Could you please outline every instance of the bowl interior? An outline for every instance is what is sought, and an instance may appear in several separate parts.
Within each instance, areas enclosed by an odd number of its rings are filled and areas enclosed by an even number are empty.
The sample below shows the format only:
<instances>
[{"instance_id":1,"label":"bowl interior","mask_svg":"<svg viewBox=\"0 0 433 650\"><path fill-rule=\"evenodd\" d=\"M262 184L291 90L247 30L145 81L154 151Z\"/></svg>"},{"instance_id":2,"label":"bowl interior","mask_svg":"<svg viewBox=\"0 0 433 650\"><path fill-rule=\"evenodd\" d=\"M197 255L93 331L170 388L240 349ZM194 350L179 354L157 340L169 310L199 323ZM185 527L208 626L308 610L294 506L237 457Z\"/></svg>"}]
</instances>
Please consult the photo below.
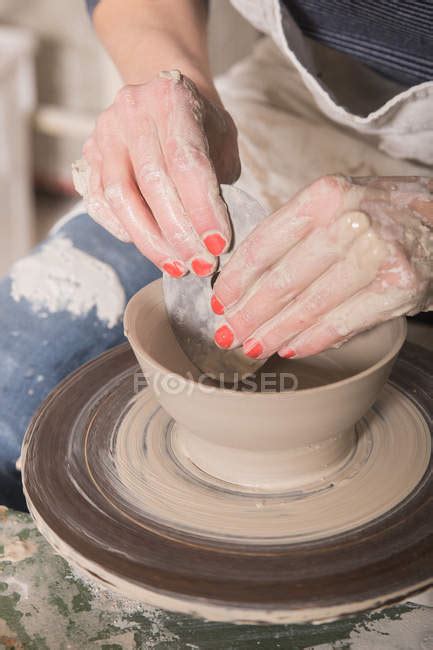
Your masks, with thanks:
<instances>
[{"instance_id":1,"label":"bowl interior","mask_svg":"<svg viewBox=\"0 0 433 650\"><path fill-rule=\"evenodd\" d=\"M329 350L319 355L301 360L285 360L274 356L264 365L259 373L262 377L268 373L273 373L277 376L288 371L297 377L297 390L312 389L347 379L372 370L378 365L384 364L397 354L406 337L406 322L402 317L381 324L353 338L339 349ZM174 373L196 381L200 379L201 373L186 356L177 342L172 330L167 316L163 297L161 280L157 280L139 291L129 302L125 314L125 332L142 367L157 370L162 373ZM287 383L276 381L275 387L268 383L272 392L279 388L294 388L289 378Z\"/></svg>"}]
</instances>

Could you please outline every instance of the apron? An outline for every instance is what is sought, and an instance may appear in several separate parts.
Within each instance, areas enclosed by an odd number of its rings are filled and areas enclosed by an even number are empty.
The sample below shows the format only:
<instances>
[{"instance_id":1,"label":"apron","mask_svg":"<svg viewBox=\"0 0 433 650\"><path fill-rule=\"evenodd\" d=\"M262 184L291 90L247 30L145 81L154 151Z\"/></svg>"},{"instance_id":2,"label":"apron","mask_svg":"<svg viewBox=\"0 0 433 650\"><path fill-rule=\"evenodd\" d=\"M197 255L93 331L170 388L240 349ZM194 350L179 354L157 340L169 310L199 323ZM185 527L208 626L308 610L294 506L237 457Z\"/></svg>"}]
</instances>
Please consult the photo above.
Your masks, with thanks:
<instances>
[{"instance_id":1,"label":"apron","mask_svg":"<svg viewBox=\"0 0 433 650\"><path fill-rule=\"evenodd\" d=\"M236 9L259 30L268 35L260 40L250 55L215 81L227 109L234 118L238 128L241 158L243 166L238 185L260 200L268 210L274 210L306 184L325 174L340 173L351 176L431 175L433 161L433 80L408 88L383 78L352 58L304 37L286 9L278 0L231 0Z\"/></svg>"}]
</instances>

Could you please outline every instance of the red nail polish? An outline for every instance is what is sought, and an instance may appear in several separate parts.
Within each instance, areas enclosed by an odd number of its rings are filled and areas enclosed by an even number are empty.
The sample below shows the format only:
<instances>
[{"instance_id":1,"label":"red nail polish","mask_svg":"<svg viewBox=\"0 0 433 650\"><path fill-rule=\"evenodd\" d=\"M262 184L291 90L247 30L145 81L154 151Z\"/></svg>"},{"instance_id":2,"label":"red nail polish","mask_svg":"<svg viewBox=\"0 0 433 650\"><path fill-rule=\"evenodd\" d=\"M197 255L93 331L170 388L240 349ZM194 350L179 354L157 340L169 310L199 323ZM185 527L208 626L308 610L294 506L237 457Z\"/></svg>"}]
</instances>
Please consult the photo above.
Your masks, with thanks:
<instances>
[{"instance_id":1,"label":"red nail polish","mask_svg":"<svg viewBox=\"0 0 433 650\"><path fill-rule=\"evenodd\" d=\"M214 264L212 264L204 260L196 258L191 263L191 267L195 274L202 277L208 275L212 272L214 268Z\"/></svg>"},{"instance_id":2,"label":"red nail polish","mask_svg":"<svg viewBox=\"0 0 433 650\"><path fill-rule=\"evenodd\" d=\"M224 307L222 304L215 295L214 293L211 298L211 307L214 313L218 315L223 315L224 313Z\"/></svg>"},{"instance_id":3,"label":"red nail polish","mask_svg":"<svg viewBox=\"0 0 433 650\"><path fill-rule=\"evenodd\" d=\"M173 277L179 278L180 277L184 275L185 271L184 265L176 261L172 261L174 262L168 262L163 265L163 270L167 273Z\"/></svg>"},{"instance_id":4,"label":"red nail polish","mask_svg":"<svg viewBox=\"0 0 433 650\"><path fill-rule=\"evenodd\" d=\"M296 354L296 353L293 349L289 349L283 356L283 358L289 359L295 356Z\"/></svg>"},{"instance_id":5,"label":"red nail polish","mask_svg":"<svg viewBox=\"0 0 433 650\"><path fill-rule=\"evenodd\" d=\"M234 333L228 325L223 325L215 332L214 339L216 343L220 348L227 349L231 346L234 340Z\"/></svg>"},{"instance_id":6,"label":"red nail polish","mask_svg":"<svg viewBox=\"0 0 433 650\"><path fill-rule=\"evenodd\" d=\"M249 357L254 358L258 358L263 352L263 345L254 339L248 339L244 344L243 348L245 354Z\"/></svg>"},{"instance_id":7,"label":"red nail polish","mask_svg":"<svg viewBox=\"0 0 433 650\"><path fill-rule=\"evenodd\" d=\"M227 245L227 241L223 236L217 233L206 236L203 241L206 247L211 254L218 256L224 251Z\"/></svg>"}]
</instances>

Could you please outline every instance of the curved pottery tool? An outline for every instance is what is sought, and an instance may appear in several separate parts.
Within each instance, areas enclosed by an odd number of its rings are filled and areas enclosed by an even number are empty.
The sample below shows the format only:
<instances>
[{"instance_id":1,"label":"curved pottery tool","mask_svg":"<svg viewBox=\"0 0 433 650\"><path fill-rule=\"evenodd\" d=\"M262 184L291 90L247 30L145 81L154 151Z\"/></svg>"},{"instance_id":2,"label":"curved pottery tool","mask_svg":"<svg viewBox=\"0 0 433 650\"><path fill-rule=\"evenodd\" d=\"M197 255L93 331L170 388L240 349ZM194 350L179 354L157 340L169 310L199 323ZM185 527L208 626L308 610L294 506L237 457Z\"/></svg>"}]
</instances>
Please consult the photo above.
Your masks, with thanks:
<instances>
[{"instance_id":1,"label":"curved pottery tool","mask_svg":"<svg viewBox=\"0 0 433 650\"><path fill-rule=\"evenodd\" d=\"M244 354L241 348L233 350L221 350L214 342L213 337L222 320L221 316L215 315L210 306L213 283L216 277L201 278L191 273L180 279L175 279L165 274L163 280L164 297L171 325L178 341L186 354L202 372L219 379L224 383L231 383L236 379L255 372L265 361L251 359ZM226 264L233 251L266 215L262 206L245 192L233 186L223 185L221 189L223 198L227 205L232 225L233 235L232 246L229 252L220 257L220 269Z\"/></svg>"},{"instance_id":2,"label":"curved pottery tool","mask_svg":"<svg viewBox=\"0 0 433 650\"><path fill-rule=\"evenodd\" d=\"M153 605L221 621L282 623L329 620L395 602L430 586L433 581L433 480L431 446L433 402L433 355L410 345L396 364L391 383L384 385L405 336L405 320L395 319L358 336L340 348L309 359L269 361L257 376L271 370L282 377L286 371L298 381L297 389L280 392L248 392L205 386L188 377L196 369L176 340L167 317L160 280L140 291L128 304L124 327L146 378L145 382L128 344L112 349L73 373L47 398L26 434L23 449L23 480L28 506L41 532L63 557L105 587Z\"/></svg>"}]
</instances>

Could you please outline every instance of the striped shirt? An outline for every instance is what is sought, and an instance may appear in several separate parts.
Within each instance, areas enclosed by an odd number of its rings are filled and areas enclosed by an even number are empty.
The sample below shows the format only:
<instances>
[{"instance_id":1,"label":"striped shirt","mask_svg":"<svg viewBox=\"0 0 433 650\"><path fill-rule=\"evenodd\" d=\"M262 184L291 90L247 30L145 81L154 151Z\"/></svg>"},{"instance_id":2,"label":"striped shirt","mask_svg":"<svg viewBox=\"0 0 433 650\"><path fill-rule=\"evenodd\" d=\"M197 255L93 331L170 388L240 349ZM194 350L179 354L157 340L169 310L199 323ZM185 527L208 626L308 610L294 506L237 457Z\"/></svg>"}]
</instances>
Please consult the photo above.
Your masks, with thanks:
<instances>
[{"instance_id":1,"label":"striped shirt","mask_svg":"<svg viewBox=\"0 0 433 650\"><path fill-rule=\"evenodd\" d=\"M335 49L351 55L386 77L410 86L426 81L433 80L433 0L284 0L284 4L297 24L305 35Z\"/></svg>"},{"instance_id":2,"label":"striped shirt","mask_svg":"<svg viewBox=\"0 0 433 650\"><path fill-rule=\"evenodd\" d=\"M433 0L281 0L305 35L335 49L351 55L384 76L410 86L426 81L433 80ZM86 0L89 12L93 11L99 0Z\"/></svg>"}]
</instances>

